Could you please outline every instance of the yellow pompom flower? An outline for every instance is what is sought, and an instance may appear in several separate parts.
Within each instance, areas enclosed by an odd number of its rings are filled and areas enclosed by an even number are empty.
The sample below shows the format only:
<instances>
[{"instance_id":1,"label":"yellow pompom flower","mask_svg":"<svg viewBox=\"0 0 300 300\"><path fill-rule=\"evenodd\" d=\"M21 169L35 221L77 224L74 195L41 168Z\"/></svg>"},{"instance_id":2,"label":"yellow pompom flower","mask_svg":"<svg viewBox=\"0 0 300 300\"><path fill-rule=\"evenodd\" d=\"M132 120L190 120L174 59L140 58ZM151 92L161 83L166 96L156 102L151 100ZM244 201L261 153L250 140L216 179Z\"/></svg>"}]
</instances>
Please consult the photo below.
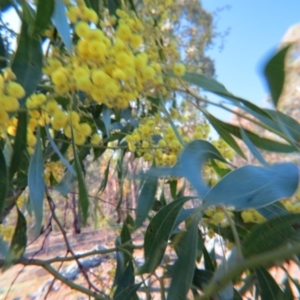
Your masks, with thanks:
<instances>
[{"instance_id":1,"label":"yellow pompom flower","mask_svg":"<svg viewBox=\"0 0 300 300\"><path fill-rule=\"evenodd\" d=\"M78 132L84 136L86 137L91 135L92 130L89 124L87 123L84 123L80 124L80 125L78 129Z\"/></svg>"},{"instance_id":2,"label":"yellow pompom flower","mask_svg":"<svg viewBox=\"0 0 300 300\"><path fill-rule=\"evenodd\" d=\"M76 24L75 29L75 33L81 38L87 38L89 36L90 32L90 28L88 23L83 21L80 21Z\"/></svg>"},{"instance_id":3,"label":"yellow pompom flower","mask_svg":"<svg viewBox=\"0 0 300 300\"><path fill-rule=\"evenodd\" d=\"M92 136L91 140L91 144L94 145L99 145L101 143L102 139L100 135L96 133L95 132Z\"/></svg>"},{"instance_id":4,"label":"yellow pompom flower","mask_svg":"<svg viewBox=\"0 0 300 300\"><path fill-rule=\"evenodd\" d=\"M184 75L186 70L185 66L182 64L175 64L173 67L173 72L176 76L180 76L179 77Z\"/></svg>"},{"instance_id":5,"label":"yellow pompom flower","mask_svg":"<svg viewBox=\"0 0 300 300\"><path fill-rule=\"evenodd\" d=\"M57 101L56 103L55 99L49 99L51 100L47 101L45 108L45 109L48 113L48 114L52 115L59 109L58 106Z\"/></svg>"},{"instance_id":6,"label":"yellow pompom flower","mask_svg":"<svg viewBox=\"0 0 300 300\"><path fill-rule=\"evenodd\" d=\"M111 79L109 75L108 75L103 71L99 69L98 69L92 72L92 80L95 85L99 87L103 87L106 83L107 81Z\"/></svg>"},{"instance_id":7,"label":"yellow pompom flower","mask_svg":"<svg viewBox=\"0 0 300 300\"><path fill-rule=\"evenodd\" d=\"M119 26L117 30L117 36L124 41L129 41L131 38L132 34L131 30L129 26L125 24L119 24Z\"/></svg>"},{"instance_id":8,"label":"yellow pompom flower","mask_svg":"<svg viewBox=\"0 0 300 300\"><path fill-rule=\"evenodd\" d=\"M56 130L59 130L65 127L68 121L68 117L63 111L59 110L58 110L54 113L52 121L52 128Z\"/></svg>"},{"instance_id":9,"label":"yellow pompom flower","mask_svg":"<svg viewBox=\"0 0 300 300\"><path fill-rule=\"evenodd\" d=\"M8 112L13 112L18 110L19 108L19 100L18 102L17 98L10 96L2 96L0 99L0 107L2 106L5 111Z\"/></svg>"},{"instance_id":10,"label":"yellow pompom flower","mask_svg":"<svg viewBox=\"0 0 300 300\"><path fill-rule=\"evenodd\" d=\"M71 111L70 115L70 119L71 117L73 127L75 127L79 124L80 118L79 114L75 111Z\"/></svg>"},{"instance_id":11,"label":"yellow pompom flower","mask_svg":"<svg viewBox=\"0 0 300 300\"><path fill-rule=\"evenodd\" d=\"M68 78L66 72L67 71L63 68L59 68L51 74L51 78L53 83L56 85L62 85L68 82Z\"/></svg>"},{"instance_id":12,"label":"yellow pompom flower","mask_svg":"<svg viewBox=\"0 0 300 300\"><path fill-rule=\"evenodd\" d=\"M118 68L116 68L112 73L112 77L115 79L119 80L123 80L123 81L127 79L127 75L126 74L122 69Z\"/></svg>"},{"instance_id":13,"label":"yellow pompom flower","mask_svg":"<svg viewBox=\"0 0 300 300\"><path fill-rule=\"evenodd\" d=\"M28 146L32 147L35 146L37 140L34 134L29 130L27 132L27 142Z\"/></svg>"},{"instance_id":14,"label":"yellow pompom flower","mask_svg":"<svg viewBox=\"0 0 300 300\"><path fill-rule=\"evenodd\" d=\"M6 90L8 95L19 99L25 96L25 91L21 85L15 82L11 81L9 82L8 82L6 86Z\"/></svg>"},{"instance_id":15,"label":"yellow pompom flower","mask_svg":"<svg viewBox=\"0 0 300 300\"><path fill-rule=\"evenodd\" d=\"M86 137L80 133L78 132L74 132L74 138L75 144L79 145L83 145L85 143L86 139Z\"/></svg>"},{"instance_id":16,"label":"yellow pompom flower","mask_svg":"<svg viewBox=\"0 0 300 300\"><path fill-rule=\"evenodd\" d=\"M133 34L130 38L130 44L132 48L136 48L140 46L143 42L143 40L141 36L139 35L134 34L134 36Z\"/></svg>"}]
</instances>

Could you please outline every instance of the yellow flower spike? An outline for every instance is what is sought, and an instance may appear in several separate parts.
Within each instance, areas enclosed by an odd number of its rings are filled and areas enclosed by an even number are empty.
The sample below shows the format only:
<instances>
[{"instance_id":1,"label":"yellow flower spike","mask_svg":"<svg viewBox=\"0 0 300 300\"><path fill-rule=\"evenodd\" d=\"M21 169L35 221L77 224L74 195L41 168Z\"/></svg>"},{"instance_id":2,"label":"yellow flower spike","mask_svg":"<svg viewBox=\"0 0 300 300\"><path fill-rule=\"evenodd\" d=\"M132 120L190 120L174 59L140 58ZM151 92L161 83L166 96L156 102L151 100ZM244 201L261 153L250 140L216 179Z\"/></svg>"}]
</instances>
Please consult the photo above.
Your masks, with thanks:
<instances>
[{"instance_id":1,"label":"yellow flower spike","mask_svg":"<svg viewBox=\"0 0 300 300\"><path fill-rule=\"evenodd\" d=\"M173 71L174 75L175 75L179 77L183 76L185 73L186 69L184 65L182 64L175 64L173 67Z\"/></svg>"},{"instance_id":2,"label":"yellow flower spike","mask_svg":"<svg viewBox=\"0 0 300 300\"><path fill-rule=\"evenodd\" d=\"M8 95L19 99L25 96L25 91L23 87L19 84L11 81L7 83L6 87L6 91Z\"/></svg>"}]
</instances>

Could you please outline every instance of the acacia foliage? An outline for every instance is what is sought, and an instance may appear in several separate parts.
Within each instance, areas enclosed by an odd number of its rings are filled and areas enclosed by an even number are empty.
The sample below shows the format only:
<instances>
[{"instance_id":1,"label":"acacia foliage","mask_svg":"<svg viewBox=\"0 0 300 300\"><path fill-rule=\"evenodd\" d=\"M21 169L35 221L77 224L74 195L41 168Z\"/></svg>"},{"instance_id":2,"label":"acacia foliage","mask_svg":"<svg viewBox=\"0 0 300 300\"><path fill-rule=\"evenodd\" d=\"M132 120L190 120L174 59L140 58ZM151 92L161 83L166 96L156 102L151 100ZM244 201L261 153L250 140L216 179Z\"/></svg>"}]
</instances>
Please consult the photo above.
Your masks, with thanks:
<instances>
[{"instance_id":1,"label":"acacia foliage","mask_svg":"<svg viewBox=\"0 0 300 300\"><path fill-rule=\"evenodd\" d=\"M0 147L0 219L1 223L8 223L16 206L17 218L8 244L5 240L5 224L1 224L1 266L3 272L16 263L41 266L62 282L83 293L101 299L137 299L142 292L155 293L145 279L157 278L162 299L183 299L188 296L197 299L207 299L217 295L222 299L238 299L255 285L263 299L292 299L289 280L281 289L267 270L277 259L289 259L300 252L297 198L293 197L298 187L298 166L293 163L268 164L257 149L286 153L299 152L299 123L276 110L284 82L284 62L288 47L281 50L268 62L265 71L274 105L274 110L260 108L245 99L235 96L212 77L213 69L209 59L205 55L205 49L213 36L211 15L204 11L198 1L165 1L164 5L154 1L82 1L42 0L32 5L23 0L12 4L5 1L0 2L5 11L10 6L19 14L22 24L15 51L6 46L8 30L5 26L1 30L2 59L0 83L0 120L1 132ZM129 154L137 161L142 162L146 171L130 177L131 182L139 181L138 195L134 215L127 212L121 223L119 236L115 231L116 247L108 250L93 251L90 255L114 252L117 265L112 286L102 294L91 282L69 243L56 208L57 203L51 188L65 196L78 189L79 220L83 226L91 224L93 207L87 183L86 161L90 156L105 163L98 192L103 193L109 184L111 163L116 160L116 170L119 189L117 196L117 211L124 205L124 186L128 176L126 166ZM44 233L42 225L51 227L53 221L65 237L67 250L78 265L89 288L70 281L51 266L53 262L65 260L61 258L42 260L25 257L27 240ZM264 138L253 132L220 120L206 110L207 104L216 105L228 110L233 105L253 117L250 121L280 136L281 141ZM217 262L214 253L208 253L205 242L206 236L222 235L227 247L233 249L227 261ZM247 158L236 139L242 139L260 164L236 168L233 164L234 154ZM133 255L137 247L134 238L141 231L144 237L144 263L138 267ZM226 99L226 105L214 103L201 95L205 90ZM210 125L214 128L222 139L213 142L208 138ZM174 262L163 259L166 251L176 254ZM43 214L46 208L52 215L47 225ZM247 279L240 289L241 275L245 270ZM33 234L27 230L27 222L34 222ZM195 193L186 187L184 179L190 184ZM28 190L29 198L23 197Z\"/></svg>"}]
</instances>

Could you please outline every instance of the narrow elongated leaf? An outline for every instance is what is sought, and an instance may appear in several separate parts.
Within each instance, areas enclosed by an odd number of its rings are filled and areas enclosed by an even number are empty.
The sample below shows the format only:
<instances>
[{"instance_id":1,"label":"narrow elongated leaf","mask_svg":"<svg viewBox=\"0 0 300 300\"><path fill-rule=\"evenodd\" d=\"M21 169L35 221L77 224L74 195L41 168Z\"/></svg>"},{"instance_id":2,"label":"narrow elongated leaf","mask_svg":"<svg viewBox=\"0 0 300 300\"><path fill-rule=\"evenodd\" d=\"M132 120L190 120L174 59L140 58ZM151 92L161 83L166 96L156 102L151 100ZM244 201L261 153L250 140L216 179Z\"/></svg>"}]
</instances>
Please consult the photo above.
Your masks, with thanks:
<instances>
[{"instance_id":1,"label":"narrow elongated leaf","mask_svg":"<svg viewBox=\"0 0 300 300\"><path fill-rule=\"evenodd\" d=\"M49 131L49 128L47 124L46 124L45 128L46 134L51 146L55 152L58 156L61 162L65 165L68 170L70 174L70 175L75 176L76 174L74 169L73 166L71 166L69 162L61 153L54 141Z\"/></svg>"},{"instance_id":2,"label":"narrow elongated leaf","mask_svg":"<svg viewBox=\"0 0 300 300\"><path fill-rule=\"evenodd\" d=\"M37 4L37 9L34 27L33 34L40 34L47 29L51 21L52 13L53 15L55 2L54 0L39 0Z\"/></svg>"},{"instance_id":3,"label":"narrow elongated leaf","mask_svg":"<svg viewBox=\"0 0 300 300\"><path fill-rule=\"evenodd\" d=\"M253 155L262 165L267 166L268 164L260 153L255 147L252 142L247 135L245 131L242 127L240 127L241 133L243 140Z\"/></svg>"},{"instance_id":4,"label":"narrow elongated leaf","mask_svg":"<svg viewBox=\"0 0 300 300\"><path fill-rule=\"evenodd\" d=\"M7 192L8 175L7 168L5 158L2 151L0 150L0 190L0 215L1 217L4 206L5 201Z\"/></svg>"},{"instance_id":5,"label":"narrow elongated leaf","mask_svg":"<svg viewBox=\"0 0 300 300\"><path fill-rule=\"evenodd\" d=\"M58 184L56 184L54 188L64 196L68 195L70 193L72 186L76 179L76 172L74 176L69 170L63 175L63 176L61 180Z\"/></svg>"},{"instance_id":6,"label":"narrow elongated leaf","mask_svg":"<svg viewBox=\"0 0 300 300\"><path fill-rule=\"evenodd\" d=\"M288 278L288 277L284 280L283 284L284 288L283 295L283 297L278 300L294 300L293 292L290 285Z\"/></svg>"},{"instance_id":7,"label":"narrow elongated leaf","mask_svg":"<svg viewBox=\"0 0 300 300\"><path fill-rule=\"evenodd\" d=\"M287 54L290 47L290 45L288 45L277 52L269 61L265 67L264 71L267 81L272 98L275 107L277 107L280 96L281 95L284 84L285 78L285 59Z\"/></svg>"},{"instance_id":8,"label":"narrow elongated leaf","mask_svg":"<svg viewBox=\"0 0 300 300\"><path fill-rule=\"evenodd\" d=\"M105 106L103 109L102 115L103 113L102 119L104 123L107 137L110 137L111 123L111 113L112 113L111 109Z\"/></svg>"},{"instance_id":9,"label":"narrow elongated leaf","mask_svg":"<svg viewBox=\"0 0 300 300\"><path fill-rule=\"evenodd\" d=\"M168 294L167 300L180 299L185 299L192 282L194 273L195 266L197 245L198 233L198 228L199 216L194 218L187 227L187 230L184 235L181 241L181 246L179 249L178 258L174 265L172 272L172 279Z\"/></svg>"},{"instance_id":10,"label":"narrow elongated leaf","mask_svg":"<svg viewBox=\"0 0 300 300\"><path fill-rule=\"evenodd\" d=\"M70 34L70 28L66 15L66 10L65 5L64 5L62 0L55 0L55 5L54 12L52 16L52 20L54 25L59 33L65 45L68 52L72 54L72 40Z\"/></svg>"},{"instance_id":11,"label":"narrow elongated leaf","mask_svg":"<svg viewBox=\"0 0 300 300\"><path fill-rule=\"evenodd\" d=\"M73 126L71 123L72 141L72 145L74 156L74 160L76 173L77 177L79 194L79 202L81 211L83 218L82 220L84 225L86 224L88 216L89 199L86 187L84 180L83 170L82 169L78 154L74 139L74 133Z\"/></svg>"},{"instance_id":12,"label":"narrow elongated leaf","mask_svg":"<svg viewBox=\"0 0 300 300\"><path fill-rule=\"evenodd\" d=\"M152 207L155 200L155 198L158 182L157 178L150 177L146 177L143 184L138 198L138 202L136 212L136 218L135 227L138 228L142 225Z\"/></svg>"},{"instance_id":13,"label":"narrow elongated leaf","mask_svg":"<svg viewBox=\"0 0 300 300\"><path fill-rule=\"evenodd\" d=\"M142 283L136 284L134 284L135 277L134 276L134 269L132 261L130 260L122 276L119 281L118 285L113 297L114 300L129 300L138 299L136 293L136 292Z\"/></svg>"},{"instance_id":14,"label":"narrow elongated leaf","mask_svg":"<svg viewBox=\"0 0 300 300\"><path fill-rule=\"evenodd\" d=\"M253 144L257 147L264 150L275 152L284 153L288 153L293 152L297 150L294 146L288 144L284 144L276 141L261 137L250 131L246 130L244 130L247 135ZM240 127L218 120L218 122L222 124L223 129L224 129L229 133L241 139L242 139L242 136L240 131ZM278 129L279 131L279 127L277 125ZM272 122L274 121L269 121Z\"/></svg>"},{"instance_id":15,"label":"narrow elongated leaf","mask_svg":"<svg viewBox=\"0 0 300 300\"><path fill-rule=\"evenodd\" d=\"M300 242L300 214L287 214L285 215L276 217L263 223L256 226L244 239L242 248L244 256L247 257L258 254L268 251L271 251L289 242Z\"/></svg>"},{"instance_id":16,"label":"narrow elongated leaf","mask_svg":"<svg viewBox=\"0 0 300 300\"><path fill-rule=\"evenodd\" d=\"M18 216L17 223L11 243L9 250L5 259L5 261L2 270L3 272L9 268L12 265L19 260L24 253L26 247L27 241L27 229L26 220L21 211L18 208Z\"/></svg>"},{"instance_id":17,"label":"narrow elongated leaf","mask_svg":"<svg viewBox=\"0 0 300 300\"><path fill-rule=\"evenodd\" d=\"M146 273L152 273L160 263L163 257L166 247L179 212L184 203L195 198L193 197L184 197L179 199L172 202L164 207L154 216L149 225L145 233L144 248L145 263L138 271L139 274Z\"/></svg>"},{"instance_id":18,"label":"narrow elongated leaf","mask_svg":"<svg viewBox=\"0 0 300 300\"><path fill-rule=\"evenodd\" d=\"M263 217L267 219L271 219L275 217L277 217L288 214L288 212L285 208L280 202L275 202L277 203L271 203L273 204L257 209L257 210Z\"/></svg>"},{"instance_id":19,"label":"narrow elongated leaf","mask_svg":"<svg viewBox=\"0 0 300 300\"><path fill-rule=\"evenodd\" d=\"M37 132L37 141L35 147L34 153L31 158L28 173L28 183L31 205L34 212L36 221L35 228L35 232L39 232L41 227L43 216L44 190L45 192L44 173L44 165L42 147L39 130Z\"/></svg>"},{"instance_id":20,"label":"narrow elongated leaf","mask_svg":"<svg viewBox=\"0 0 300 300\"><path fill-rule=\"evenodd\" d=\"M0 35L0 56L1 58L0 63L0 67L1 69L7 67L7 59L6 61L7 55L5 46L2 36L1 32Z\"/></svg>"},{"instance_id":21,"label":"narrow elongated leaf","mask_svg":"<svg viewBox=\"0 0 300 300\"><path fill-rule=\"evenodd\" d=\"M214 186L211 189L204 198L204 205L221 205L234 207L237 210L251 208L259 208L275 202L280 199L291 197L297 190L299 178L299 171L297 166L292 163L281 163L279 164L275 164L269 167L245 166L231 172L225 176Z\"/></svg>"},{"instance_id":22,"label":"narrow elongated leaf","mask_svg":"<svg viewBox=\"0 0 300 300\"><path fill-rule=\"evenodd\" d=\"M284 296L283 292L278 285L274 279L270 274L265 268L261 267L261 268L256 269L256 277L258 281L259 291L262 300L274 300L283 299L285 298L280 298Z\"/></svg>"},{"instance_id":23,"label":"narrow elongated leaf","mask_svg":"<svg viewBox=\"0 0 300 300\"><path fill-rule=\"evenodd\" d=\"M27 24L23 20L21 31L19 38L16 52L12 62L11 68L17 78L17 82L22 85L26 92L26 96L21 99L20 103L22 106L25 104L26 98L32 94L35 90L41 78L42 72L42 67L43 55L40 41L38 37L29 35L29 29Z\"/></svg>"},{"instance_id":24,"label":"narrow elongated leaf","mask_svg":"<svg viewBox=\"0 0 300 300\"><path fill-rule=\"evenodd\" d=\"M246 159L245 155L244 154L241 149L237 143L228 131L223 127L221 122L216 118L208 113L204 112L205 115L211 124L219 134L226 142L229 146L233 148L240 156Z\"/></svg>"},{"instance_id":25,"label":"narrow elongated leaf","mask_svg":"<svg viewBox=\"0 0 300 300\"><path fill-rule=\"evenodd\" d=\"M124 252L122 251L117 251L116 254L116 266L114 279L113 286L115 286L119 284L120 280L121 279L125 269L125 261ZM119 235L116 239L115 244L116 247L119 247L122 243L120 238Z\"/></svg>"},{"instance_id":26,"label":"narrow elongated leaf","mask_svg":"<svg viewBox=\"0 0 300 300\"><path fill-rule=\"evenodd\" d=\"M19 112L18 115L18 123L16 132L15 141L13 147L13 152L9 169L9 181L11 181L15 174L19 169L20 164L21 166L21 161L24 156L23 153L24 149L26 149L27 143L27 113L25 112Z\"/></svg>"},{"instance_id":27,"label":"narrow elongated leaf","mask_svg":"<svg viewBox=\"0 0 300 300\"><path fill-rule=\"evenodd\" d=\"M110 159L107 164L106 168L104 172L104 178L103 178L97 194L100 193L102 193L105 189L107 185L109 173L111 159Z\"/></svg>"},{"instance_id":28,"label":"narrow elongated leaf","mask_svg":"<svg viewBox=\"0 0 300 300\"><path fill-rule=\"evenodd\" d=\"M203 248L203 252L204 262L205 270L212 272L216 271L215 270L216 262L215 260L213 261L210 256L208 251L207 250L205 246Z\"/></svg>"}]
</instances>

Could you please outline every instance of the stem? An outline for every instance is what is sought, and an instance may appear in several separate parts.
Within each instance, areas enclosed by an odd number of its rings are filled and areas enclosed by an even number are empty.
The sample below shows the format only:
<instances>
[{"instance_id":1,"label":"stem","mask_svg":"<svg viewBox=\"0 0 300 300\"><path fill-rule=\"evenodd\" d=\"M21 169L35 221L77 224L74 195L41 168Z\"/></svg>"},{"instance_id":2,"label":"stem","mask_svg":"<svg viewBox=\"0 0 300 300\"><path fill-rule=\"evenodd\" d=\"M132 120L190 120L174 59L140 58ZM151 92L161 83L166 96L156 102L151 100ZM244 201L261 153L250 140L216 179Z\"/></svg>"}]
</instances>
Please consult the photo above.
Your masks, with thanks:
<instances>
[{"instance_id":1,"label":"stem","mask_svg":"<svg viewBox=\"0 0 300 300\"><path fill-rule=\"evenodd\" d=\"M216 292L221 290L226 284L234 278L238 277L243 272L248 269L253 269L257 267L271 263L277 260L285 260L290 258L294 255L300 253L300 245L291 248L290 246L284 246L277 249L271 252L266 252L262 254L256 255L238 264L230 269L222 277L217 280L211 281L209 285L204 289L204 294L201 296L194 299L196 300L209 300Z\"/></svg>"}]
</instances>

